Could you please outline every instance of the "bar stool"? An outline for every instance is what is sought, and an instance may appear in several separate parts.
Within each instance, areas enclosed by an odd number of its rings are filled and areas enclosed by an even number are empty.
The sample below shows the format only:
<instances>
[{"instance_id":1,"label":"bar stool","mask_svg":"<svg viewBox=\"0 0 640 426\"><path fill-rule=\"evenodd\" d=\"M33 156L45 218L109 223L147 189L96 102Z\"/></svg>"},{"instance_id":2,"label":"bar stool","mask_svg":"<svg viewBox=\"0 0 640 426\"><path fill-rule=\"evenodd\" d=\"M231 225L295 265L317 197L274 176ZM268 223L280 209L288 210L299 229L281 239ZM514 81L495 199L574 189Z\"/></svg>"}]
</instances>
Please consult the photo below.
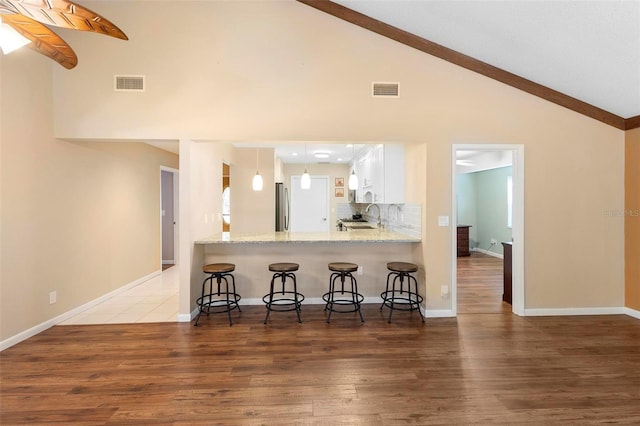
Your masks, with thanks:
<instances>
[{"instance_id":1,"label":"bar stool","mask_svg":"<svg viewBox=\"0 0 640 426\"><path fill-rule=\"evenodd\" d=\"M210 275L203 281L201 296L196 301L199 311L194 326L197 326L202 313L208 314L223 313L227 312L229 320L229 325L232 326L231 310L236 309L241 312L241 309L238 303L241 298L236 292L234 275L232 273L235 269L235 265L230 263L214 263L203 266L203 272ZM209 282L208 294L205 289L207 282ZM214 278L217 284L217 288L214 292ZM224 280L225 288L222 292L221 285ZM227 277L231 277L231 288Z\"/></svg>"},{"instance_id":2,"label":"bar stool","mask_svg":"<svg viewBox=\"0 0 640 426\"><path fill-rule=\"evenodd\" d=\"M298 318L298 322L302 323L300 314L301 308L301 304L305 296L298 292L295 272L299 269L298 263L274 263L269 265L269 271L274 272L270 284L270 290L268 294L263 297L264 304L265 302L267 313L263 324L267 324L271 311L275 311L282 312L295 310ZM289 278L293 285L293 290L285 290L287 278ZM275 290L275 283L279 278L281 282L281 289Z\"/></svg>"},{"instance_id":3,"label":"bar stool","mask_svg":"<svg viewBox=\"0 0 640 426\"><path fill-rule=\"evenodd\" d=\"M364 320L361 311L361 303L364 299L364 296L358 292L356 279L351 273L358 270L358 265L353 263L341 262L333 262L328 264L328 268L332 273L329 279L329 291L322 296L323 300L326 302L325 311L330 311L326 322L330 324L331 314L334 312L343 313L358 312L362 323ZM345 281L348 277L350 281L350 288L345 289ZM335 283L340 278L340 288L336 290Z\"/></svg>"},{"instance_id":4,"label":"bar stool","mask_svg":"<svg viewBox=\"0 0 640 426\"><path fill-rule=\"evenodd\" d=\"M411 311L418 310L423 323L424 318L420 309L420 305L423 301L423 297L418 294L416 278L411 274L417 272L418 268L416 264L404 262L389 262L386 267L390 271L387 277L386 286L386 290L381 293L382 303L380 307L381 312L385 305L390 309L388 321L390 324L393 311L398 310ZM399 279L399 289L396 288L396 283ZM405 278L407 282L406 291L404 287ZM412 281L414 285L414 291L412 291L411 286Z\"/></svg>"}]
</instances>

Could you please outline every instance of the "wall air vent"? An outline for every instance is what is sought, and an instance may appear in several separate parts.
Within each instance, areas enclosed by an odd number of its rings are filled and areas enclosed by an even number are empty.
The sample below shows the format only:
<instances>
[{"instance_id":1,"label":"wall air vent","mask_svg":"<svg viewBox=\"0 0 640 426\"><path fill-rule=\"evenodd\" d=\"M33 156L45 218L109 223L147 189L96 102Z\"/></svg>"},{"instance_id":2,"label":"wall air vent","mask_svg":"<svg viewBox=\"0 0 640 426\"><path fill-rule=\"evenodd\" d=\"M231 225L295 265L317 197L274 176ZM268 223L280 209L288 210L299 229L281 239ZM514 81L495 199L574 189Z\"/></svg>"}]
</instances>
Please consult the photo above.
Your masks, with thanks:
<instances>
[{"instance_id":1,"label":"wall air vent","mask_svg":"<svg viewBox=\"0 0 640 426\"><path fill-rule=\"evenodd\" d=\"M372 84L372 93L373 97L383 97L387 98L392 97L399 97L399 83L374 82Z\"/></svg>"},{"instance_id":2,"label":"wall air vent","mask_svg":"<svg viewBox=\"0 0 640 426\"><path fill-rule=\"evenodd\" d=\"M115 91L126 91L145 92L145 76L129 76L115 75Z\"/></svg>"}]
</instances>

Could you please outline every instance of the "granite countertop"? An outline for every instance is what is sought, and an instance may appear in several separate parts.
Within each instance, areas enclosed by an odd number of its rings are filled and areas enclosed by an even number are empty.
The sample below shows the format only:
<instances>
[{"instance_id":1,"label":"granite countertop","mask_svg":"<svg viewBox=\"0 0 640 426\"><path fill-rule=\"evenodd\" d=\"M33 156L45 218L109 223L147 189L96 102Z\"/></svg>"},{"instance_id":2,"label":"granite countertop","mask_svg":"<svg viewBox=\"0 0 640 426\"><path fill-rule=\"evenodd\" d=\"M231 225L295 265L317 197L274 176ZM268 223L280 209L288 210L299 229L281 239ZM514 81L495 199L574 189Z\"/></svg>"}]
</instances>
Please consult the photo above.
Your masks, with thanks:
<instances>
[{"instance_id":1,"label":"granite countertop","mask_svg":"<svg viewBox=\"0 0 640 426\"><path fill-rule=\"evenodd\" d=\"M266 233L221 233L210 237L197 240L194 244L223 244L227 243L250 244L273 243L399 243L416 243L421 241L420 239L395 232L384 230L372 229L374 230L356 230L339 232L311 233L276 232Z\"/></svg>"}]
</instances>

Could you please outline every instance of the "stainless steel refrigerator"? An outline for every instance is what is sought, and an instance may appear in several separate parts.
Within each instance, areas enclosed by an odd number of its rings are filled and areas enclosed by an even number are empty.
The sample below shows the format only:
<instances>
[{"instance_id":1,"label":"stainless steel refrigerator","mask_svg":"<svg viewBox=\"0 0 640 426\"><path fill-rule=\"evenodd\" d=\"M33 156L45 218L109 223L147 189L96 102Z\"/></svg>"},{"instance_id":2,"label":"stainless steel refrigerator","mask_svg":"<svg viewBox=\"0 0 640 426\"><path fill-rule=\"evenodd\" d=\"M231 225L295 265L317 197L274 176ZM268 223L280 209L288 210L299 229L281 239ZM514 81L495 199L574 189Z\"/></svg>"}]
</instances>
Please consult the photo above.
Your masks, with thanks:
<instances>
[{"instance_id":1,"label":"stainless steel refrigerator","mask_svg":"<svg viewBox=\"0 0 640 426\"><path fill-rule=\"evenodd\" d=\"M275 231L288 231L290 222L290 204L288 188L285 187L283 183L275 183Z\"/></svg>"}]
</instances>

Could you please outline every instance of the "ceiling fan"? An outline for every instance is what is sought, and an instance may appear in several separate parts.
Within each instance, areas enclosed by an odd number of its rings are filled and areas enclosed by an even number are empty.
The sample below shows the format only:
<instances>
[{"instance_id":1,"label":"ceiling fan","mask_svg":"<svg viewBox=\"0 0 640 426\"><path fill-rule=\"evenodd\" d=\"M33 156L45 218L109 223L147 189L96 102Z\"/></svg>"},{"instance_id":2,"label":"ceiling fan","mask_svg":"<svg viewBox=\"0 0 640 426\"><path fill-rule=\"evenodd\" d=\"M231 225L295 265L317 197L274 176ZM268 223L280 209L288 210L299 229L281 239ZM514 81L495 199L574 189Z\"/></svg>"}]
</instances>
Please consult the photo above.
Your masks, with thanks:
<instances>
[{"instance_id":1,"label":"ceiling fan","mask_svg":"<svg viewBox=\"0 0 640 426\"><path fill-rule=\"evenodd\" d=\"M30 42L27 46L37 52L49 57L67 69L73 69L77 64L78 60L75 53L68 44L44 24L65 28L98 33L125 40L129 39L118 27L98 14L67 0L0 0L0 18L3 27L0 37L5 34L5 30L12 31L4 26L6 24Z\"/></svg>"}]
</instances>

